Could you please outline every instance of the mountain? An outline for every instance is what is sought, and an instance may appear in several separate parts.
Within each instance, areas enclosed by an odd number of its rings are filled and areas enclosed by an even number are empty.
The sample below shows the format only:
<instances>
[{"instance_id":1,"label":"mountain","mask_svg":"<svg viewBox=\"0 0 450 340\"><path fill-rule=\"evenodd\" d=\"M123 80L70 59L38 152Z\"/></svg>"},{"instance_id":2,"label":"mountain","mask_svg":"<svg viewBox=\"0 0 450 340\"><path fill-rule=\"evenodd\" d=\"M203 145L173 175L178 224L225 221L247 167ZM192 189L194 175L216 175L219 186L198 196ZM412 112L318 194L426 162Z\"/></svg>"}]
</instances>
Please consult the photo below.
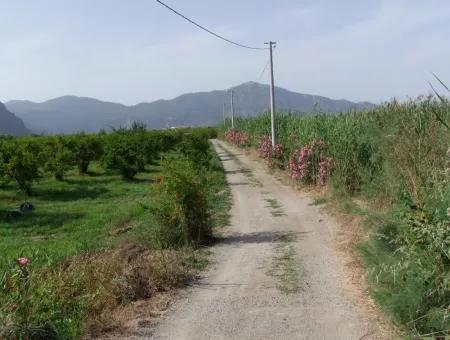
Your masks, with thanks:
<instances>
[{"instance_id":1,"label":"mountain","mask_svg":"<svg viewBox=\"0 0 450 340\"><path fill-rule=\"evenodd\" d=\"M111 127L116 127L122 125L128 108L125 105L99 101L95 99L89 98L70 96L64 96L41 103L36 103L28 101L10 101L6 103L7 107L14 112L27 123L27 125L33 132L40 133L71 133L81 131L94 132Z\"/></svg>"},{"instance_id":2,"label":"mountain","mask_svg":"<svg viewBox=\"0 0 450 340\"><path fill-rule=\"evenodd\" d=\"M23 119L29 128L36 132L53 133L71 133L79 131L93 132L102 129L122 126L133 121L142 121L152 128L164 128L174 126L203 126L214 125L221 121L222 117L223 103L229 103L229 92L225 89L216 91L185 94L170 100L160 100L150 103L143 103L132 106L99 101L95 99L70 96L61 97L41 103L37 103L26 101L11 101L7 103L7 107ZM320 112L333 113L344 112L352 109L361 110L374 105L366 102L356 103L345 100L335 100L324 97L297 93L276 87L275 93L277 110L292 111L307 113ZM253 82L248 82L233 88L236 115L256 115L268 109L269 105L269 86Z\"/></svg>"},{"instance_id":3,"label":"mountain","mask_svg":"<svg viewBox=\"0 0 450 340\"><path fill-rule=\"evenodd\" d=\"M9 135L20 136L30 134L30 132L25 126L22 120L9 111L7 109L3 103L0 103L0 135Z\"/></svg>"}]
</instances>

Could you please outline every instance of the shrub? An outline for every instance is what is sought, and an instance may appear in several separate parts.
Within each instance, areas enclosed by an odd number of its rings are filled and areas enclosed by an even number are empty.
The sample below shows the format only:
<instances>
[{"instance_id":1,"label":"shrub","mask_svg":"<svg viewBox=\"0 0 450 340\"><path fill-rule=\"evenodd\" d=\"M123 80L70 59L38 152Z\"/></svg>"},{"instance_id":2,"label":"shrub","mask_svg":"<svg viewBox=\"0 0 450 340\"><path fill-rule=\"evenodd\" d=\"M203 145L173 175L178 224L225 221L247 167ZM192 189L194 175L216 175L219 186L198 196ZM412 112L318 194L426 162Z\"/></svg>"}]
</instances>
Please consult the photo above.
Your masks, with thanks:
<instances>
[{"instance_id":1,"label":"shrub","mask_svg":"<svg viewBox=\"0 0 450 340\"><path fill-rule=\"evenodd\" d=\"M263 136L260 140L260 143L258 151L260 157L264 158L268 163L269 167L273 167L284 168L284 154L285 148L283 144L275 144L273 147L271 138L267 136Z\"/></svg>"},{"instance_id":2,"label":"shrub","mask_svg":"<svg viewBox=\"0 0 450 340\"><path fill-rule=\"evenodd\" d=\"M74 157L67 140L64 138L59 136L50 138L46 142L45 151L47 161L45 164L44 169L50 173L52 173L57 180L63 180L64 174L73 164Z\"/></svg>"},{"instance_id":3,"label":"shrub","mask_svg":"<svg viewBox=\"0 0 450 340\"><path fill-rule=\"evenodd\" d=\"M240 131L236 130L238 129L230 128L225 134L225 139L229 142L234 144L240 147L246 147L251 145L250 135L247 133Z\"/></svg>"},{"instance_id":4,"label":"shrub","mask_svg":"<svg viewBox=\"0 0 450 340\"><path fill-rule=\"evenodd\" d=\"M189 134L185 134L179 146L180 152L187 158L195 165L201 167L208 167L211 159L211 155L210 150L211 146L208 140L208 136L201 132L194 132Z\"/></svg>"},{"instance_id":5,"label":"shrub","mask_svg":"<svg viewBox=\"0 0 450 340\"><path fill-rule=\"evenodd\" d=\"M92 161L99 160L101 157L103 149L101 137L93 135L88 135L81 133L72 137L69 145L73 154L73 160L78 168L80 174L86 174L88 171L89 165Z\"/></svg>"},{"instance_id":6,"label":"shrub","mask_svg":"<svg viewBox=\"0 0 450 340\"><path fill-rule=\"evenodd\" d=\"M133 179L134 177L142 166L144 155L143 151L134 135L120 132L109 135L106 140L106 144L104 147L104 152L102 162L105 168L111 170L118 170L124 179Z\"/></svg>"},{"instance_id":7,"label":"shrub","mask_svg":"<svg viewBox=\"0 0 450 340\"><path fill-rule=\"evenodd\" d=\"M32 195L32 184L39 176L40 153L41 151L39 146L31 141L25 140L23 141L15 141L9 142L3 150L2 172L6 178L16 181L19 187L19 189L28 195Z\"/></svg>"},{"instance_id":8,"label":"shrub","mask_svg":"<svg viewBox=\"0 0 450 340\"><path fill-rule=\"evenodd\" d=\"M298 150L295 150L289 161L289 165L290 175L292 179L299 180L306 184L320 184L324 185L328 177L331 173L334 167L334 162L332 158L325 156L325 142L321 140L315 140Z\"/></svg>"},{"instance_id":9,"label":"shrub","mask_svg":"<svg viewBox=\"0 0 450 340\"><path fill-rule=\"evenodd\" d=\"M210 216L206 192L204 183L205 179L191 161L186 159L171 159L163 161L163 174L158 185L159 189L159 201L156 208L152 210L154 214L159 222L159 226L156 235L156 241L162 248L178 247L190 245L197 245L208 240L211 236L211 229Z\"/></svg>"}]
</instances>

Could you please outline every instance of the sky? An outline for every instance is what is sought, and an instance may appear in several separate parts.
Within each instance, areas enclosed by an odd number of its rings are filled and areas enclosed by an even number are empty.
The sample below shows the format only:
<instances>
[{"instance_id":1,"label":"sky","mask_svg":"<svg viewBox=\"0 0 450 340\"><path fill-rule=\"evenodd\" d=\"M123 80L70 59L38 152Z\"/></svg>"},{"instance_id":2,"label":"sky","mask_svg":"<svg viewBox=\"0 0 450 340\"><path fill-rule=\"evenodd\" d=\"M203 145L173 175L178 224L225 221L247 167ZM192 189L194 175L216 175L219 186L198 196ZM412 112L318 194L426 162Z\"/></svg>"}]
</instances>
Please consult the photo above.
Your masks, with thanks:
<instances>
[{"instance_id":1,"label":"sky","mask_svg":"<svg viewBox=\"0 0 450 340\"><path fill-rule=\"evenodd\" d=\"M30 1L0 0L0 101L23 99L40 102L63 95L86 96L130 105L160 99L170 99L185 93L227 88L249 81L269 82L268 72L262 73L268 59L268 52L243 49L219 40L176 16L153 0L36 0ZM445 83L450 84L450 0L444 0L221 0L164 0L167 4L221 35L243 44L263 47L265 41L273 40L278 43L274 55L275 85L297 92L378 103L394 98L403 99L431 92L428 81L433 79L431 73L436 73Z\"/></svg>"}]
</instances>

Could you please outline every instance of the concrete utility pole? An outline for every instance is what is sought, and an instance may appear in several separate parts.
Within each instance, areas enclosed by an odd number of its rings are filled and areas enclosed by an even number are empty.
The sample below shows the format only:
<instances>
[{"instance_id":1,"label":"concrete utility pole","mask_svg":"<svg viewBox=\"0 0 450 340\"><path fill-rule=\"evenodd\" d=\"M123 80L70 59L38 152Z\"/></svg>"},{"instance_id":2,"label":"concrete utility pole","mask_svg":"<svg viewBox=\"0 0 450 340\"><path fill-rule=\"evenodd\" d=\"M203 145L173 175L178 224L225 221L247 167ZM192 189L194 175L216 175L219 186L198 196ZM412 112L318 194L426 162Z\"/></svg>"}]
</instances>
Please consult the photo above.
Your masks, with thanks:
<instances>
[{"instance_id":1,"label":"concrete utility pole","mask_svg":"<svg viewBox=\"0 0 450 340\"><path fill-rule=\"evenodd\" d=\"M268 41L270 42L264 43L269 45L270 59L270 78L271 82L270 89L270 98L271 120L271 128L272 142L272 146L275 146L276 142L275 120L275 92L274 79L273 58L273 49L276 45L276 42Z\"/></svg>"},{"instance_id":2,"label":"concrete utility pole","mask_svg":"<svg viewBox=\"0 0 450 340\"><path fill-rule=\"evenodd\" d=\"M232 127L234 130L234 91L232 90L230 90L231 98L231 121Z\"/></svg>"}]
</instances>

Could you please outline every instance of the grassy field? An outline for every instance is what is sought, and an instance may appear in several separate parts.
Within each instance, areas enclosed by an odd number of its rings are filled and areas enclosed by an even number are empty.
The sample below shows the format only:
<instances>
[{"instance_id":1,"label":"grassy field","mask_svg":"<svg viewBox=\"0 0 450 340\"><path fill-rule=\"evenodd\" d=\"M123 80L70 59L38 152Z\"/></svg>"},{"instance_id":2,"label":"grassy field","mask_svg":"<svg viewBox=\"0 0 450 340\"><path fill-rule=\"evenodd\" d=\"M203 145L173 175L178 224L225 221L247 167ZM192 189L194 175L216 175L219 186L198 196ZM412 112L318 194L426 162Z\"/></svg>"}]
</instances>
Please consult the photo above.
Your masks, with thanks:
<instances>
[{"instance_id":1,"label":"grassy field","mask_svg":"<svg viewBox=\"0 0 450 340\"><path fill-rule=\"evenodd\" d=\"M141 229L143 224L151 225L151 216L139 207L139 202L148 201L152 194L152 183L156 180L158 173L158 167L154 166L141 173L132 181L125 181L118 175L105 174L99 167L94 167L92 175L80 176L74 171L69 172L64 181L58 181L52 178L42 178L36 186L34 196L27 197L17 192L17 188L13 185L4 186L0 188L0 198L5 208L18 208L21 202L30 201L35 207L35 211L20 217L9 217L0 221L0 246L2 250L0 257L0 266L4 266L21 256L28 256L34 265L52 265L74 254L100 247L108 247L127 235L136 233ZM119 229L127 229L122 235Z\"/></svg>"},{"instance_id":2,"label":"grassy field","mask_svg":"<svg viewBox=\"0 0 450 340\"><path fill-rule=\"evenodd\" d=\"M183 285L206 261L204 251L194 246L185 245L161 248L158 237L160 232L168 229L156 213L164 203L161 199L164 190L162 178L168 174L161 161L155 161L131 179L125 179L119 174L106 170L97 162L91 163L89 174L81 175L74 169L67 170L62 181L50 176L43 176L34 183L32 196L27 196L12 182L0 185L0 283L5 294L0 295L0 337L11 338L76 338L85 333L98 332L115 325L109 316L114 309L137 299L151 297L159 291L166 291ZM202 177L202 194L207 202L208 228L217 228L227 223L230 203L229 192L221 163L216 154L210 148L204 168L188 170ZM166 163L184 167L177 170L180 175L187 171L188 161L181 151L174 150L162 155ZM23 202L30 202L36 207L34 211L18 216L10 213ZM18 268L17 261L18 257L27 257L30 262L26 268Z\"/></svg>"},{"instance_id":3,"label":"grassy field","mask_svg":"<svg viewBox=\"0 0 450 340\"><path fill-rule=\"evenodd\" d=\"M261 156L267 160L269 166L283 168L293 181L306 185L319 185L328 187L328 198L339 204L346 212L363 216L367 232L371 234L371 241L361 246L363 257L371 276L373 296L392 318L406 333L418 336L423 334L448 335L450 327L448 312L450 304L450 176L450 105L448 101L423 98L405 103L392 102L384 104L366 112L337 115L301 115L285 113L277 114L277 144L273 149L270 139L270 116L266 114L255 118L235 118L235 130L228 130L229 123L221 128L226 139L240 146L257 148Z\"/></svg>"}]
</instances>

